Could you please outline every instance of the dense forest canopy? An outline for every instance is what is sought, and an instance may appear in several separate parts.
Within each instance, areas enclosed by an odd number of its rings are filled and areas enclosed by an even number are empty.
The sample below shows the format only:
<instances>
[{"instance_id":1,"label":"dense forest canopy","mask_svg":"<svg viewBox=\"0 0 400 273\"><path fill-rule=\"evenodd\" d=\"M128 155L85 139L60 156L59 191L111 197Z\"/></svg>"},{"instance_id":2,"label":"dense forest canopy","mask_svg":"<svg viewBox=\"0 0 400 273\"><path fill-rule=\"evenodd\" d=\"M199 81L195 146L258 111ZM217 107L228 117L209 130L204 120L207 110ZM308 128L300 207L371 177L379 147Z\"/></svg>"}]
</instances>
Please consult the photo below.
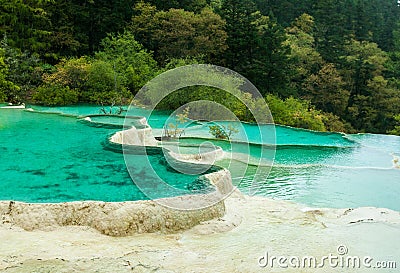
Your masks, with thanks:
<instances>
[{"instance_id":1,"label":"dense forest canopy","mask_svg":"<svg viewBox=\"0 0 400 273\"><path fill-rule=\"evenodd\" d=\"M239 72L253 82L265 97L277 122L288 125L319 130L400 134L400 1L396 0L194 0L149 0L145 1L117 0L0 0L0 101L39 103L49 105L60 105L80 102L101 103L126 103L150 79L168 69L187 64L208 63L224 66ZM176 107L199 97L212 99L239 109L243 106L210 88L200 87L181 91L168 100L177 104L163 103L164 107ZM236 111L240 119L251 120L245 111Z\"/></svg>"}]
</instances>

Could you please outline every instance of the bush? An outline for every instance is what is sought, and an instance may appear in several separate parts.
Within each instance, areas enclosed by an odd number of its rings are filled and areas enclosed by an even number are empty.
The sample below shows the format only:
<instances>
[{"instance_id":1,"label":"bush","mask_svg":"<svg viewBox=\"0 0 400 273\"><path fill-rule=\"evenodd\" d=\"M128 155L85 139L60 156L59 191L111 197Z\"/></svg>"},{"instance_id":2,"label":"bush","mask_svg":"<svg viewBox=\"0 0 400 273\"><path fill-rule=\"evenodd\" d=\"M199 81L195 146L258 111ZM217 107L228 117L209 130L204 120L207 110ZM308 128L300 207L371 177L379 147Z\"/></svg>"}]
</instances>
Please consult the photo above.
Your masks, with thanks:
<instances>
[{"instance_id":1,"label":"bush","mask_svg":"<svg viewBox=\"0 0 400 273\"><path fill-rule=\"evenodd\" d=\"M132 95L125 87L122 82L124 81L120 77L114 70L110 63L102 61L96 61L91 64L88 70L87 79L85 83L84 88L81 92L81 96L80 101L82 101L100 104L111 104L122 103L125 99L129 99Z\"/></svg>"},{"instance_id":2,"label":"bush","mask_svg":"<svg viewBox=\"0 0 400 273\"><path fill-rule=\"evenodd\" d=\"M74 104L78 102L78 93L75 89L71 89L67 86L55 85L46 85L44 86L40 86L34 94L32 99L37 103L49 106L65 105Z\"/></svg>"},{"instance_id":3,"label":"bush","mask_svg":"<svg viewBox=\"0 0 400 273\"><path fill-rule=\"evenodd\" d=\"M48 85L56 85L69 86L69 88L78 90L84 87L84 85L87 80L87 76L91 65L90 61L86 58L83 57L78 59L76 58L72 58L68 60L63 60L54 67L49 67L48 69L49 71L43 75L43 82Z\"/></svg>"},{"instance_id":4,"label":"bush","mask_svg":"<svg viewBox=\"0 0 400 273\"><path fill-rule=\"evenodd\" d=\"M356 132L354 128L349 123L345 122L344 122L337 116L331 113L324 113L323 116L323 121L327 131L334 132L354 133Z\"/></svg>"},{"instance_id":5,"label":"bush","mask_svg":"<svg viewBox=\"0 0 400 273\"><path fill-rule=\"evenodd\" d=\"M397 114L394 118L397 123L397 125L391 130L387 132L390 134L399 135L400 137L400 113L398 116Z\"/></svg>"},{"instance_id":6,"label":"bush","mask_svg":"<svg viewBox=\"0 0 400 273\"><path fill-rule=\"evenodd\" d=\"M228 136L225 130L220 126L216 125L211 125L213 126L209 126L209 131L215 138L220 139L228 139Z\"/></svg>"},{"instance_id":7,"label":"bush","mask_svg":"<svg viewBox=\"0 0 400 273\"><path fill-rule=\"evenodd\" d=\"M0 90L0 102L5 102L6 100L6 96L3 91Z\"/></svg>"},{"instance_id":8,"label":"bush","mask_svg":"<svg viewBox=\"0 0 400 273\"><path fill-rule=\"evenodd\" d=\"M209 131L215 138L219 139L230 140L231 136L234 134L239 132L239 130L235 127L232 125L228 125L227 127L223 125L212 125L210 126L209 127Z\"/></svg>"},{"instance_id":9,"label":"bush","mask_svg":"<svg viewBox=\"0 0 400 273\"><path fill-rule=\"evenodd\" d=\"M102 40L101 44L104 49L96 54L96 61L109 66L104 68L104 72L108 74L107 69L111 72L113 80L116 73L118 76L118 83L125 86L131 93L135 94L145 83L156 75L158 69L157 62L153 59L152 54L147 51L141 44L136 41L132 33L125 31L124 33L116 35L110 35ZM97 68L93 69L91 73L96 72L93 70L101 70L98 66Z\"/></svg>"},{"instance_id":10,"label":"bush","mask_svg":"<svg viewBox=\"0 0 400 273\"><path fill-rule=\"evenodd\" d=\"M270 94L265 97L267 102L275 122L275 123L289 126L308 129L318 131L327 131L323 121L323 114L312 106L309 101L301 100L290 97L284 100L281 99L273 95Z\"/></svg>"}]
</instances>

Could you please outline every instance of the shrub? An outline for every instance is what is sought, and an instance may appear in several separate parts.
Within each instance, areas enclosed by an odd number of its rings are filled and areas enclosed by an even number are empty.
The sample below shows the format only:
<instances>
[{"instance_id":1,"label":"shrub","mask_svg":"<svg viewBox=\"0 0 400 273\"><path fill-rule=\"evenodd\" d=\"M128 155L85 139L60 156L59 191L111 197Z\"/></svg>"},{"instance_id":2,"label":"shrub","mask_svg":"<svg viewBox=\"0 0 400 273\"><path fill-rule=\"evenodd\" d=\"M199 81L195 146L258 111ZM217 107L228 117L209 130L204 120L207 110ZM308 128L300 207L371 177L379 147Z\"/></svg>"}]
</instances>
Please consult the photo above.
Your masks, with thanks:
<instances>
[{"instance_id":1,"label":"shrub","mask_svg":"<svg viewBox=\"0 0 400 273\"><path fill-rule=\"evenodd\" d=\"M6 96L3 91L0 90L0 102L5 102L6 100Z\"/></svg>"},{"instance_id":2,"label":"shrub","mask_svg":"<svg viewBox=\"0 0 400 273\"><path fill-rule=\"evenodd\" d=\"M337 116L331 113L324 113L323 116L323 121L327 131L334 132L336 132L355 133L355 130L356 129L352 128L351 124L344 122Z\"/></svg>"},{"instance_id":3,"label":"shrub","mask_svg":"<svg viewBox=\"0 0 400 273\"><path fill-rule=\"evenodd\" d=\"M237 128L232 125L225 126L223 125L213 125L209 126L209 131L215 138L229 140L233 134L238 133L239 131Z\"/></svg>"},{"instance_id":4,"label":"shrub","mask_svg":"<svg viewBox=\"0 0 400 273\"><path fill-rule=\"evenodd\" d=\"M269 107L275 122L275 123L284 125L313 130L320 131L327 131L323 121L323 114L312 106L309 101L301 100L290 97L284 100L281 99L273 95L267 95L266 98Z\"/></svg>"},{"instance_id":5,"label":"shrub","mask_svg":"<svg viewBox=\"0 0 400 273\"><path fill-rule=\"evenodd\" d=\"M37 103L49 106L65 105L74 104L78 102L78 93L75 89L71 89L67 86L55 85L46 85L44 86L40 86L34 94L32 99Z\"/></svg>"},{"instance_id":6,"label":"shrub","mask_svg":"<svg viewBox=\"0 0 400 273\"><path fill-rule=\"evenodd\" d=\"M400 113L398 116L397 114L394 118L397 123L397 125L391 130L387 132L390 134L399 135L400 137Z\"/></svg>"}]
</instances>

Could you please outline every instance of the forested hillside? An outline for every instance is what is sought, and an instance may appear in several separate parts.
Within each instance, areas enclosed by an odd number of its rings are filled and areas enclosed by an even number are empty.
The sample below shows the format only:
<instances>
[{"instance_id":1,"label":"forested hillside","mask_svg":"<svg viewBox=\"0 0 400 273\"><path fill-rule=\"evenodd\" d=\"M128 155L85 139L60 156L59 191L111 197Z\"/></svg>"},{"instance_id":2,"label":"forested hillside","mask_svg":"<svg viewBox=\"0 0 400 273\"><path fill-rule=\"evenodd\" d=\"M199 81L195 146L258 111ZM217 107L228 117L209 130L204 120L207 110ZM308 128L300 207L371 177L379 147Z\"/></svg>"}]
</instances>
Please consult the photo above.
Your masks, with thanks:
<instances>
[{"instance_id":1,"label":"forested hillside","mask_svg":"<svg viewBox=\"0 0 400 273\"><path fill-rule=\"evenodd\" d=\"M288 125L319 130L400 134L400 0L394 0L221 0L150 0L144 1L118 0L0 0L0 101L37 103L49 105L60 105L80 102L97 103L123 103L129 100L147 81L165 70L186 64L207 63L224 66L239 72L253 82L267 100L276 122ZM176 104L164 103L161 107L175 107L201 96L228 104L240 104L234 100L215 93L211 88L203 88L200 92L190 89L177 93L172 101Z\"/></svg>"}]
</instances>

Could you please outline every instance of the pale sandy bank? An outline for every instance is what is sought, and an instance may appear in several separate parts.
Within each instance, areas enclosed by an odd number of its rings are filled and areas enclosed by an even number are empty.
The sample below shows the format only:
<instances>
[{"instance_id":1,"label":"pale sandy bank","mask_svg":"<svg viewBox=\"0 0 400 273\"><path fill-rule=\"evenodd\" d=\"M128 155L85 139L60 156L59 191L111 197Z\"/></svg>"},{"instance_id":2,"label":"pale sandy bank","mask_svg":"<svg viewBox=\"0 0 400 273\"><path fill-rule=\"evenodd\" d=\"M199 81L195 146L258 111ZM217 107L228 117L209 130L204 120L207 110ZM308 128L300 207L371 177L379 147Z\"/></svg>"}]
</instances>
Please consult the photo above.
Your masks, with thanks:
<instances>
[{"instance_id":1,"label":"pale sandy bank","mask_svg":"<svg viewBox=\"0 0 400 273\"><path fill-rule=\"evenodd\" d=\"M364 269L332 268L327 265L320 269L312 268L280 268L275 264L273 269L269 265L264 268L258 265L258 260L267 250L269 255L282 256L296 256L300 257L313 255L319 259L330 254L338 255L338 246L343 245L348 249L348 255L370 256L376 261L397 261L397 267L400 267L400 213L386 209L362 208L351 210L341 209L337 210L329 209L312 210L297 204L258 197L247 197L237 192L225 200L226 213L223 217L202 223L186 231L179 231L173 234L147 233L121 237L107 236L92 228L83 226L57 226L29 231L24 230L3 217L3 222L0 226L0 269L5 272L398 272L399 269Z\"/></svg>"}]
</instances>

